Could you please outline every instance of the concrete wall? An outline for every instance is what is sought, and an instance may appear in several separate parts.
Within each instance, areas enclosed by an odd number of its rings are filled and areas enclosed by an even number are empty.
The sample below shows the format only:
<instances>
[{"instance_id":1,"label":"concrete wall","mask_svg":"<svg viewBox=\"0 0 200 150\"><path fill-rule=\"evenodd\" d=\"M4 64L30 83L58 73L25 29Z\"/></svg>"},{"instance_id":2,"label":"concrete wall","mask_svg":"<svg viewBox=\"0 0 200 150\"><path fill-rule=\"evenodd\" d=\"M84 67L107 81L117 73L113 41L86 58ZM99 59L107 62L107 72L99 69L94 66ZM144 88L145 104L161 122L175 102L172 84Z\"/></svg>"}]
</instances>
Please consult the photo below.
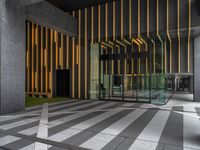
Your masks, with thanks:
<instances>
[{"instance_id":1,"label":"concrete wall","mask_svg":"<svg viewBox=\"0 0 200 150\"><path fill-rule=\"evenodd\" d=\"M0 0L0 114L13 113L11 112L21 111L25 109L25 61L25 51L26 53L25 47L26 45L25 40L26 26L25 26L27 18L34 19L42 25L50 27L60 31L72 35L76 36L76 19L72 18L67 14L50 4L46 2L37 3L29 6L28 8L22 7L19 8L17 3L9 3L9 0Z\"/></svg>"},{"instance_id":2,"label":"concrete wall","mask_svg":"<svg viewBox=\"0 0 200 150\"><path fill-rule=\"evenodd\" d=\"M26 8L26 19L30 21L32 21L41 25L46 26L50 28L66 34L70 36L76 36L77 34L77 23L76 19L60 9L45 1L43 2L34 4L27 7Z\"/></svg>"},{"instance_id":3,"label":"concrete wall","mask_svg":"<svg viewBox=\"0 0 200 150\"><path fill-rule=\"evenodd\" d=\"M24 9L17 9L6 5L5 0L1 0L0 3L0 15L1 13L0 21L1 25L0 44L0 77L1 75L0 84L0 113L2 114L9 113L17 111L24 110L25 98L25 18Z\"/></svg>"},{"instance_id":4,"label":"concrete wall","mask_svg":"<svg viewBox=\"0 0 200 150\"><path fill-rule=\"evenodd\" d=\"M194 44L194 101L199 102L200 102L200 64L199 66L200 62L200 37L199 35L196 39L195 37Z\"/></svg>"}]
</instances>

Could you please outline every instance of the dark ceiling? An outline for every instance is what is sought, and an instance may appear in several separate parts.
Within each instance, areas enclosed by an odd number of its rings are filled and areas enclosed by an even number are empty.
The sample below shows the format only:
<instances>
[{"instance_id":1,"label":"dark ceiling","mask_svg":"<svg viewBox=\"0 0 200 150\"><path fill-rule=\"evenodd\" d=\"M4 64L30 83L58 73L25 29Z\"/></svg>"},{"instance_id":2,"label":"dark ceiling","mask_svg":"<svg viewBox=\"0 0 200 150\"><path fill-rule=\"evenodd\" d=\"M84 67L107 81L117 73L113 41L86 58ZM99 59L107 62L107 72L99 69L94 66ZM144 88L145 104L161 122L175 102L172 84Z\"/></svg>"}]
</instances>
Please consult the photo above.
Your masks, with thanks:
<instances>
[{"instance_id":1,"label":"dark ceiling","mask_svg":"<svg viewBox=\"0 0 200 150\"><path fill-rule=\"evenodd\" d=\"M72 10L76 10L82 8L84 8L99 4L100 3L104 3L108 1L114 1L112 0L45 0L52 4L61 9L67 12Z\"/></svg>"}]
</instances>

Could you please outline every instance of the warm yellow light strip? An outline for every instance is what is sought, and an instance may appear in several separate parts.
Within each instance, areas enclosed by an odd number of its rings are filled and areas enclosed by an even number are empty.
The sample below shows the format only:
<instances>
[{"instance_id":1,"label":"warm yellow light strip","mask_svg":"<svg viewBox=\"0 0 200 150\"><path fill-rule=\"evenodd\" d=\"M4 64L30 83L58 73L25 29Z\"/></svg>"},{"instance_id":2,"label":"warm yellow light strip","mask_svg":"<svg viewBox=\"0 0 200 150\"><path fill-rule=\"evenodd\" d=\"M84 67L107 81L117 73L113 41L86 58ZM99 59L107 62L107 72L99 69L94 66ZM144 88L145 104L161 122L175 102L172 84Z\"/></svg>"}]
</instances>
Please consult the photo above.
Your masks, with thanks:
<instances>
[{"instance_id":1,"label":"warm yellow light strip","mask_svg":"<svg viewBox=\"0 0 200 150\"><path fill-rule=\"evenodd\" d=\"M75 98L75 90L74 92L75 85L74 87L75 81L75 37L72 37L72 98ZM75 11L71 12L74 14L72 14L74 18L75 16Z\"/></svg>"},{"instance_id":2,"label":"warm yellow light strip","mask_svg":"<svg viewBox=\"0 0 200 150\"><path fill-rule=\"evenodd\" d=\"M28 34L27 36L28 40L27 38L28 42L28 46L27 44L28 47L27 52L27 92L30 92L30 31L31 33L30 28L30 22L27 22L27 28L28 32L27 30Z\"/></svg>"},{"instance_id":3,"label":"warm yellow light strip","mask_svg":"<svg viewBox=\"0 0 200 150\"><path fill-rule=\"evenodd\" d=\"M140 10L141 6L141 2L142 1L138 0L138 38L140 36L141 32L140 23L141 25L140 20L141 14Z\"/></svg>"},{"instance_id":4,"label":"warm yellow light strip","mask_svg":"<svg viewBox=\"0 0 200 150\"><path fill-rule=\"evenodd\" d=\"M88 42L87 39L88 41L87 36L87 15L88 11L87 13L87 8L85 8L85 99L87 99L87 57L88 59L87 54Z\"/></svg>"},{"instance_id":5,"label":"warm yellow light strip","mask_svg":"<svg viewBox=\"0 0 200 150\"><path fill-rule=\"evenodd\" d=\"M118 40L116 40L117 43L125 48L127 47L125 44Z\"/></svg>"},{"instance_id":6,"label":"warm yellow light strip","mask_svg":"<svg viewBox=\"0 0 200 150\"><path fill-rule=\"evenodd\" d=\"M107 43L108 39L108 3L106 3L105 6L105 40Z\"/></svg>"},{"instance_id":7,"label":"warm yellow light strip","mask_svg":"<svg viewBox=\"0 0 200 150\"><path fill-rule=\"evenodd\" d=\"M60 61L61 69L64 69L64 63L63 65L64 61L63 63L63 57L64 43L64 36L65 35L61 34L61 42L60 55Z\"/></svg>"},{"instance_id":8,"label":"warm yellow light strip","mask_svg":"<svg viewBox=\"0 0 200 150\"><path fill-rule=\"evenodd\" d=\"M139 39L141 36L141 27L140 29L141 21L141 17L140 19L141 15L141 2L142 1L138 0L138 41L141 45L142 44L140 40ZM139 67L139 71L138 71L140 75L141 71L141 62L140 58L138 58L138 62L139 66L137 67ZM139 44L138 49L139 54L141 49L141 48Z\"/></svg>"},{"instance_id":9,"label":"warm yellow light strip","mask_svg":"<svg viewBox=\"0 0 200 150\"><path fill-rule=\"evenodd\" d=\"M133 39L132 38L132 43L133 41L136 45L140 46L140 44L137 40Z\"/></svg>"},{"instance_id":10,"label":"warm yellow light strip","mask_svg":"<svg viewBox=\"0 0 200 150\"><path fill-rule=\"evenodd\" d=\"M79 45L77 43L76 48L76 63L78 66L79 62Z\"/></svg>"},{"instance_id":11,"label":"warm yellow light strip","mask_svg":"<svg viewBox=\"0 0 200 150\"><path fill-rule=\"evenodd\" d=\"M172 43L169 31L169 0L167 0L167 36L170 43L170 73L172 73Z\"/></svg>"},{"instance_id":12,"label":"warm yellow light strip","mask_svg":"<svg viewBox=\"0 0 200 150\"><path fill-rule=\"evenodd\" d=\"M53 51L53 40L54 32L51 28L51 38L50 36L51 40L50 38L51 44L50 51L51 55L50 60L50 89L51 93L50 97L54 96L53 95L53 56L54 58Z\"/></svg>"},{"instance_id":13,"label":"warm yellow light strip","mask_svg":"<svg viewBox=\"0 0 200 150\"><path fill-rule=\"evenodd\" d=\"M35 85L35 76L34 63L34 58L35 60L34 56L35 44L35 34L34 23L32 23L32 95L34 95Z\"/></svg>"},{"instance_id":14,"label":"warm yellow light strip","mask_svg":"<svg viewBox=\"0 0 200 150\"><path fill-rule=\"evenodd\" d=\"M56 48L56 71L59 67L59 51L58 38L58 33L56 30L54 33L55 44Z\"/></svg>"},{"instance_id":15,"label":"warm yellow light strip","mask_svg":"<svg viewBox=\"0 0 200 150\"><path fill-rule=\"evenodd\" d=\"M41 26L41 50L40 48L41 54L41 69L40 67L41 71L41 81L40 79L41 83L41 96L43 93L43 71L44 59L43 61L44 55L43 42L43 26Z\"/></svg>"},{"instance_id":16,"label":"warm yellow light strip","mask_svg":"<svg viewBox=\"0 0 200 150\"><path fill-rule=\"evenodd\" d=\"M149 0L147 0L147 37L150 37L149 27L150 29L149 22Z\"/></svg>"},{"instance_id":17,"label":"warm yellow light strip","mask_svg":"<svg viewBox=\"0 0 200 150\"><path fill-rule=\"evenodd\" d=\"M190 45L191 31L191 0L188 0L188 6L189 12L188 25L188 73L190 73Z\"/></svg>"},{"instance_id":18,"label":"warm yellow light strip","mask_svg":"<svg viewBox=\"0 0 200 150\"><path fill-rule=\"evenodd\" d=\"M124 13L123 15L123 0L121 0L121 39L123 39L123 21L124 23L123 17Z\"/></svg>"},{"instance_id":19,"label":"warm yellow light strip","mask_svg":"<svg viewBox=\"0 0 200 150\"><path fill-rule=\"evenodd\" d=\"M153 73L155 74L156 73L156 69L155 56L155 51L156 47L154 46L156 46L154 40L152 38L151 41L153 44Z\"/></svg>"},{"instance_id":20,"label":"warm yellow light strip","mask_svg":"<svg viewBox=\"0 0 200 150\"><path fill-rule=\"evenodd\" d=\"M108 44L109 43L103 42L101 43L107 47L111 48L112 50L113 46Z\"/></svg>"},{"instance_id":21,"label":"warm yellow light strip","mask_svg":"<svg viewBox=\"0 0 200 150\"><path fill-rule=\"evenodd\" d=\"M79 32L78 39L78 51L79 49L78 53L78 57L79 61L78 66L78 98L81 98L81 11L79 8L78 15L79 21L79 25L78 29L79 27L78 31L79 30L78 34Z\"/></svg>"},{"instance_id":22,"label":"warm yellow light strip","mask_svg":"<svg viewBox=\"0 0 200 150\"><path fill-rule=\"evenodd\" d=\"M49 86L49 81L48 77L49 79L48 74L49 76L48 71L48 28L46 28L46 43L45 56L45 60L46 74L46 82L45 80L46 86L45 90L46 92L46 96L48 94Z\"/></svg>"},{"instance_id":23,"label":"warm yellow light strip","mask_svg":"<svg viewBox=\"0 0 200 150\"><path fill-rule=\"evenodd\" d=\"M181 61L180 63L181 59L180 56L181 58L180 53L181 44L180 33L180 0L177 0L177 4L178 2L177 7L177 21L178 23L177 28L178 42L178 73L180 73L181 72L180 67Z\"/></svg>"},{"instance_id":24,"label":"warm yellow light strip","mask_svg":"<svg viewBox=\"0 0 200 150\"><path fill-rule=\"evenodd\" d=\"M132 37L132 0L129 0L129 39L133 38Z\"/></svg>"},{"instance_id":25,"label":"warm yellow light strip","mask_svg":"<svg viewBox=\"0 0 200 150\"><path fill-rule=\"evenodd\" d=\"M157 36L160 42L161 42L162 50L161 59L162 57L161 61L163 61L161 63L162 69L161 69L163 74L164 70L163 67L164 69L164 64L163 60L164 62L163 55L163 48L164 44L159 33L159 13L160 15L159 8L159 0L157 0L157 13L156 12L157 15L156 16L157 20L156 18L157 22L156 20L157 24Z\"/></svg>"},{"instance_id":26,"label":"warm yellow light strip","mask_svg":"<svg viewBox=\"0 0 200 150\"><path fill-rule=\"evenodd\" d=\"M167 41L165 39L164 45L165 49L164 47L165 55L164 53L165 57L165 61L164 59L165 63L165 73L167 73Z\"/></svg>"},{"instance_id":27,"label":"warm yellow light strip","mask_svg":"<svg viewBox=\"0 0 200 150\"><path fill-rule=\"evenodd\" d=\"M66 66L68 70L69 68L69 36L67 34L66 39L66 51L67 49L66 56L67 54L66 61Z\"/></svg>"},{"instance_id":28,"label":"warm yellow light strip","mask_svg":"<svg viewBox=\"0 0 200 150\"><path fill-rule=\"evenodd\" d=\"M118 59L118 72L119 76L121 73L120 69L121 69L120 63L120 59ZM120 46L116 46L118 49L118 54L120 54Z\"/></svg>"},{"instance_id":29,"label":"warm yellow light strip","mask_svg":"<svg viewBox=\"0 0 200 150\"><path fill-rule=\"evenodd\" d=\"M117 2L113 1L113 41L115 41L115 37L116 35L115 36L116 25L115 21L116 15L116 3Z\"/></svg>"},{"instance_id":30,"label":"warm yellow light strip","mask_svg":"<svg viewBox=\"0 0 200 150\"><path fill-rule=\"evenodd\" d=\"M91 42L93 45L94 41L94 7L92 5L91 10Z\"/></svg>"},{"instance_id":31,"label":"warm yellow light strip","mask_svg":"<svg viewBox=\"0 0 200 150\"><path fill-rule=\"evenodd\" d=\"M148 51L148 44L141 36L140 39L142 42L143 44L144 42L145 46L146 52ZM148 72L148 58L146 56L146 75Z\"/></svg>"},{"instance_id":32,"label":"warm yellow light strip","mask_svg":"<svg viewBox=\"0 0 200 150\"><path fill-rule=\"evenodd\" d=\"M38 35L39 30L38 27L39 29L38 24L36 24L36 30L35 28L36 35L35 33L36 43L36 91L38 94L39 90L39 84L38 86L39 82L39 75L38 77L39 73L39 61L38 63L39 57L39 42L38 38L39 34Z\"/></svg>"},{"instance_id":33,"label":"warm yellow light strip","mask_svg":"<svg viewBox=\"0 0 200 150\"><path fill-rule=\"evenodd\" d=\"M127 45L131 46L131 42L125 39L123 40Z\"/></svg>"},{"instance_id":34,"label":"warm yellow light strip","mask_svg":"<svg viewBox=\"0 0 200 150\"><path fill-rule=\"evenodd\" d=\"M101 36L101 6L102 5L98 4L98 42L100 42Z\"/></svg>"}]
</instances>

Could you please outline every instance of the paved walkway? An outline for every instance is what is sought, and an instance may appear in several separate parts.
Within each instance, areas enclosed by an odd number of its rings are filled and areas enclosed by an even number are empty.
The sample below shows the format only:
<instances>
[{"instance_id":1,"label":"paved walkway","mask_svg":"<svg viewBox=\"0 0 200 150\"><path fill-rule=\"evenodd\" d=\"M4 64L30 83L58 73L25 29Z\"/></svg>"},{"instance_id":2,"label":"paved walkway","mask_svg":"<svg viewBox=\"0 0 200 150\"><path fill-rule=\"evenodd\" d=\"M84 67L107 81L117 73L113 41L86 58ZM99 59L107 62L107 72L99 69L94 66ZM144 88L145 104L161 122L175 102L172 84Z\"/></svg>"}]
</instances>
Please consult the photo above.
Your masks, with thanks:
<instances>
[{"instance_id":1,"label":"paved walkway","mask_svg":"<svg viewBox=\"0 0 200 150\"><path fill-rule=\"evenodd\" d=\"M112 102L83 100L66 100L68 101L52 104L47 104L27 109L26 112L3 116L0 116L0 149L11 150L9 149L34 150L47 150L86 149L92 149L96 150L100 149L107 150L200 150L200 104L198 103L182 104L176 103L176 105L169 104L164 106L156 106L149 104L128 103L122 102Z\"/></svg>"}]
</instances>

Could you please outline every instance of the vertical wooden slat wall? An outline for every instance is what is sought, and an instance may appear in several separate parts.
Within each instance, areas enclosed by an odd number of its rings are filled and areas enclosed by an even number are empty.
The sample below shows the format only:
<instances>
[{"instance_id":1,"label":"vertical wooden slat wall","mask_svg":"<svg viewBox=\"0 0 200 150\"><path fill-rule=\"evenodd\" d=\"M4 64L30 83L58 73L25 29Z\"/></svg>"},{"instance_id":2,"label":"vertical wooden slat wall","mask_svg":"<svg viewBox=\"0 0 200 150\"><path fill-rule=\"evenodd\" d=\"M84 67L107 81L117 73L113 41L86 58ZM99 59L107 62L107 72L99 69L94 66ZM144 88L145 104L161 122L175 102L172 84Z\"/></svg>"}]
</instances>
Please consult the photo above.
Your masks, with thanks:
<instances>
[{"instance_id":1,"label":"vertical wooden slat wall","mask_svg":"<svg viewBox=\"0 0 200 150\"><path fill-rule=\"evenodd\" d=\"M90 44L97 42L103 42L111 44L113 41L120 40L130 40L138 38L142 40L145 44L145 50L148 51L148 44L152 45L152 72L157 74L156 66L157 60L156 56L158 43L162 43L162 73L193 73L193 62L190 55L193 53L191 47L192 42L191 33L191 0L117 0L115 1L110 1L105 4L99 4L99 5L73 11L69 13L77 19L78 24L77 29L77 36L71 37L32 22L27 21L27 26L26 69L26 80L27 78L26 90L27 94L51 97L55 95L55 85L53 80L55 80L55 71L58 69L70 69L70 74L71 78L70 91L72 98L89 98L89 70L90 56ZM120 73L120 61L113 61L110 69L107 62L104 63L105 67L105 73ZM135 73L135 60L127 60L123 63L125 66L125 72L130 73ZM181 37L181 28L188 28L188 36L186 40L187 45L186 48L182 48L183 43ZM149 60L137 60L141 63L146 66L146 71L139 66L139 71L148 73L148 65ZM143 51L144 48L136 45L131 51ZM112 50L112 53L119 53L120 49L119 44L116 44L116 49ZM172 38L171 30L176 30L176 39ZM184 58L182 53L187 53L187 61L183 63L182 62ZM151 39L149 43L145 41L144 37ZM105 47L104 53L108 53L108 51ZM181 8L186 5L185 9ZM125 53L127 50L124 46ZM156 39L152 37L156 35ZM153 36L151 32L155 33ZM186 13L183 12L187 9Z\"/></svg>"}]
</instances>

